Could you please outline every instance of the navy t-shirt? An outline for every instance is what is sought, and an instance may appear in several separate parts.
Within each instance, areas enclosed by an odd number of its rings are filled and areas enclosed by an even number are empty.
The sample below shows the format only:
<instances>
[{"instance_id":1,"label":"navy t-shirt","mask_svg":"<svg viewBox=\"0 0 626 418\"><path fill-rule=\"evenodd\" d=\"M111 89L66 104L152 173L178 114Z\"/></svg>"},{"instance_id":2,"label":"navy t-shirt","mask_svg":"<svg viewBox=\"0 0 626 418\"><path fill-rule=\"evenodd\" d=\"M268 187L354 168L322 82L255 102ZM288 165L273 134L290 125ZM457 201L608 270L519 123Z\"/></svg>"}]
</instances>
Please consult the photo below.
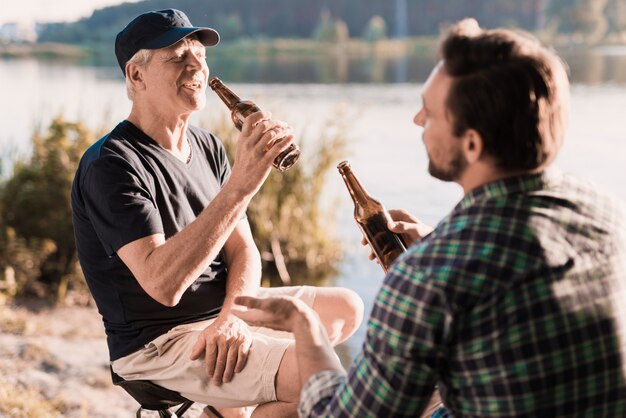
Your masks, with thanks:
<instances>
[{"instance_id":1,"label":"navy t-shirt","mask_svg":"<svg viewBox=\"0 0 626 418\"><path fill-rule=\"evenodd\" d=\"M206 270L186 291L177 306L167 307L152 299L141 287L130 271L117 254L119 248L142 237L163 232L167 240L193 221L217 194L230 176L230 166L222 143L210 133L195 127L189 127L187 133L191 149L191 160L186 164L175 157L130 122L123 121L86 151L82 158L75 176L71 192L74 230L80 263L88 285L103 318L111 361L131 353L178 324L198 321L213 317L219 313L225 296L226 266L221 253Z\"/></svg>"}]
</instances>

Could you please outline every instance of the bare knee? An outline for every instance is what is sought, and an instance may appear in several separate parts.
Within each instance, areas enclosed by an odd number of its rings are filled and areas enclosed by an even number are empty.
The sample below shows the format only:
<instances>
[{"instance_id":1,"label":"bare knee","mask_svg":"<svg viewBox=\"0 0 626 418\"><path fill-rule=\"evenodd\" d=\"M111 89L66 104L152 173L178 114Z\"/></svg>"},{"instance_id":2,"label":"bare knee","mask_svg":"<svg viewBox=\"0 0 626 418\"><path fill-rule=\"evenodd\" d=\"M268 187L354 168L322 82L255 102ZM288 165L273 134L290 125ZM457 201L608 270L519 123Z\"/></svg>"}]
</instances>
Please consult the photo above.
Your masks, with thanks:
<instances>
[{"instance_id":1,"label":"bare knee","mask_svg":"<svg viewBox=\"0 0 626 418\"><path fill-rule=\"evenodd\" d=\"M301 386L298 366L295 353L295 344L289 345L284 354L278 369L275 381L276 395L278 401L297 404L299 400Z\"/></svg>"},{"instance_id":2,"label":"bare knee","mask_svg":"<svg viewBox=\"0 0 626 418\"><path fill-rule=\"evenodd\" d=\"M318 314L327 331L330 341L334 344L338 344L348 339L358 328L363 318L364 308L363 301L357 293L347 288L332 287L330 288L316 288L316 296L313 304L313 308Z\"/></svg>"}]
</instances>

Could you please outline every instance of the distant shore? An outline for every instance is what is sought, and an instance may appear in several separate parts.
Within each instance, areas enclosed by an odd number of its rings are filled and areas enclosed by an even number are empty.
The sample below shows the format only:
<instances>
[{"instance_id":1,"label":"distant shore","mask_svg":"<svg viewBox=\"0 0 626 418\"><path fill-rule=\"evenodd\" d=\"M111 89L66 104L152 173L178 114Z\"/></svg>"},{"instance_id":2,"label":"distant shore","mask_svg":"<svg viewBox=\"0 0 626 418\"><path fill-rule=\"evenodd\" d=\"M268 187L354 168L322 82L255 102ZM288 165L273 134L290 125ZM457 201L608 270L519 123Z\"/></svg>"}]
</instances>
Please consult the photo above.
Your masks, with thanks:
<instances>
[{"instance_id":1,"label":"distant shore","mask_svg":"<svg viewBox=\"0 0 626 418\"><path fill-rule=\"evenodd\" d=\"M352 38L339 42L325 42L308 39L267 38L261 39L240 39L229 42L222 42L218 47L206 49L208 60L244 57L256 57L262 59L269 57L321 57L383 59L397 59L418 56L435 58L439 39L433 35L400 39L384 39L369 43L359 38ZM78 45L59 43L20 43L0 44L0 59L32 59L62 61L99 66L116 66L112 43L103 43ZM607 56L626 56L626 42L619 42L615 39L609 42L591 45L574 36L561 35L549 36L540 36L543 43L551 46L561 53L569 54L588 53Z\"/></svg>"},{"instance_id":2,"label":"distant shore","mask_svg":"<svg viewBox=\"0 0 626 418\"><path fill-rule=\"evenodd\" d=\"M81 46L58 43L11 43L9 44L0 44L0 57L5 58L50 58L52 59L57 58L80 59L90 56L90 51Z\"/></svg>"},{"instance_id":3,"label":"distant shore","mask_svg":"<svg viewBox=\"0 0 626 418\"><path fill-rule=\"evenodd\" d=\"M208 50L208 55L223 56L246 54L265 55L290 54L297 55L301 54L365 56L372 55L384 57L404 56L426 52L435 48L437 42L435 37L418 37L402 39L386 39L375 42L366 42L356 38L341 42L322 42L306 39L264 39L258 40L242 39L230 42L222 42L219 47ZM76 59L81 60L111 54L112 44L77 45L56 43L12 43L8 44L0 44L0 58L25 58Z\"/></svg>"}]
</instances>

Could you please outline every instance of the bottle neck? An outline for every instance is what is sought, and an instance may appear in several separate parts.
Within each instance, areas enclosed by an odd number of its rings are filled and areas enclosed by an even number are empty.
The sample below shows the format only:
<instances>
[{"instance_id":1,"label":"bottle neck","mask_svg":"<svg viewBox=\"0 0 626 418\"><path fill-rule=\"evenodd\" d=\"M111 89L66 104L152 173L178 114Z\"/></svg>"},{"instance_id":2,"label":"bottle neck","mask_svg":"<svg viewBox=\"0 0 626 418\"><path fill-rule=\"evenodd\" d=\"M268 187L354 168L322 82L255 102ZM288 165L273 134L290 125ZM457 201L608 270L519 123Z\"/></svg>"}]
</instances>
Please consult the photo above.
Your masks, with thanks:
<instances>
[{"instance_id":1,"label":"bottle neck","mask_svg":"<svg viewBox=\"0 0 626 418\"><path fill-rule=\"evenodd\" d=\"M355 204L356 205L364 205L369 198L369 196L367 192L358 180L352 170L351 166L345 161L338 165L339 171L342 177Z\"/></svg>"},{"instance_id":2,"label":"bottle neck","mask_svg":"<svg viewBox=\"0 0 626 418\"><path fill-rule=\"evenodd\" d=\"M231 110L237 103L241 102L241 98L234 93L234 92L224 85L224 84L218 77L214 77L209 81L209 85L226 105Z\"/></svg>"}]
</instances>

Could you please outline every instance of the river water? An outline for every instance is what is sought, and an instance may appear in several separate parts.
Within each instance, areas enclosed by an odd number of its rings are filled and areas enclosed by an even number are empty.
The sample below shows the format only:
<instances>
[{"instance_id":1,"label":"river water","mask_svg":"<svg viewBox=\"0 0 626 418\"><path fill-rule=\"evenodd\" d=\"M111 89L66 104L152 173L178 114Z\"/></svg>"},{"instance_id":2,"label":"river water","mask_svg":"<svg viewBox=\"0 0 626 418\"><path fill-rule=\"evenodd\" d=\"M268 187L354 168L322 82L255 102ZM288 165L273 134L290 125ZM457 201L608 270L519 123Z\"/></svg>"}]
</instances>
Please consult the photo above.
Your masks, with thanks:
<instances>
[{"instance_id":1,"label":"river water","mask_svg":"<svg viewBox=\"0 0 626 418\"><path fill-rule=\"evenodd\" d=\"M459 186L434 180L427 174L427 160L421 141L421 129L411 122L420 104L420 88L430 66L423 63L383 67L374 78L360 75L352 78L330 77L329 82L314 76L304 82L295 82L297 75L289 75L287 84L271 78L244 84L234 76L218 74L240 94L257 102L262 108L271 109L276 116L291 123L296 129L313 137L329 119L340 113L349 115L350 121L346 134L350 145L345 155L368 190L389 208L405 208L434 226L462 196ZM61 114L68 120L84 122L93 129L108 129L127 116L130 106L119 69L82 66L48 61L26 60L0 60L0 154L5 170L10 159L28 153L31 135L35 130L47 126L53 116ZM564 170L584 177L626 199L626 50L603 50L601 62L573 54L569 63L573 74L571 120L565 144L556 163ZM360 236L352 217L352 206L342 181L337 173L330 173L325 198L337 205L337 235L344 241L347 254L340 271L329 283L353 288L363 297L368 313L383 276L379 267L367 259L368 251L359 244ZM208 93L207 107L193 118L195 122L210 120L224 109L212 93ZM363 338L364 326L342 349L345 356L353 356Z\"/></svg>"}]
</instances>

